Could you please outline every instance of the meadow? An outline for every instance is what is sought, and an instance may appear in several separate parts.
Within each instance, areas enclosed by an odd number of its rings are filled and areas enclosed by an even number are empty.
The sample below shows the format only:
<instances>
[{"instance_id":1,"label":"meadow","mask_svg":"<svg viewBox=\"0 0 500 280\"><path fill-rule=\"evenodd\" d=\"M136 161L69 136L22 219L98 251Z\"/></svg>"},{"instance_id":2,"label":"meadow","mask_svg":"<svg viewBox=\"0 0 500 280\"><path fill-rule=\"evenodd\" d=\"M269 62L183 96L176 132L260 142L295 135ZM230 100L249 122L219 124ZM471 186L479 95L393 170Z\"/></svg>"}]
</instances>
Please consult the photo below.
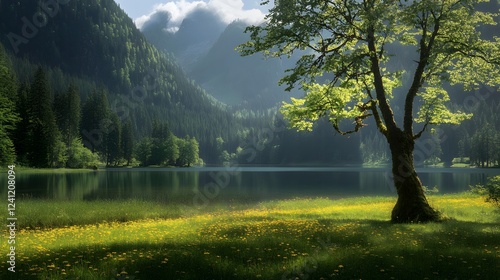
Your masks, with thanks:
<instances>
[{"instance_id":1,"label":"meadow","mask_svg":"<svg viewBox=\"0 0 500 280\"><path fill-rule=\"evenodd\" d=\"M466 193L452 195L431 195L428 200L447 217L442 223L419 224L391 224L389 220L390 212L395 202L395 197L363 197L339 199L319 198L302 198L254 203L214 203L203 209L197 209L189 205L135 200L76 202L23 199L17 201L17 215L20 228L16 241L16 273L7 272L8 265L4 260L0 266L0 279L251 279L497 279L500 268L500 211L479 196ZM1 246L3 253L9 250L5 238ZM2 213L2 220L6 220L6 213Z\"/></svg>"}]
</instances>

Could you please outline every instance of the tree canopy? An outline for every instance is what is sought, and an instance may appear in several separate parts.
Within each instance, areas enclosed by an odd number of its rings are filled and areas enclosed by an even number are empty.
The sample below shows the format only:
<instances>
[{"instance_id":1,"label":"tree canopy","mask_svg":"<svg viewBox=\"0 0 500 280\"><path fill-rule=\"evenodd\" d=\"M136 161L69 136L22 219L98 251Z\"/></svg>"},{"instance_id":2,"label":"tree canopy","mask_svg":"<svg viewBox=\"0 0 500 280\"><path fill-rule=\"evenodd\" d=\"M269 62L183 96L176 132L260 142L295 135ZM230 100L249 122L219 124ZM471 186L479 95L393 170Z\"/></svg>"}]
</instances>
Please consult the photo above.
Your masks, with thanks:
<instances>
[{"instance_id":1,"label":"tree canopy","mask_svg":"<svg viewBox=\"0 0 500 280\"><path fill-rule=\"evenodd\" d=\"M15 128L16 123L20 120L15 108L16 105L12 96L15 96L17 89L17 82L11 67L10 61L2 45L0 45L0 156L0 164L2 165L13 164L15 160L15 154L14 145L10 137L12 132Z\"/></svg>"},{"instance_id":2,"label":"tree canopy","mask_svg":"<svg viewBox=\"0 0 500 280\"><path fill-rule=\"evenodd\" d=\"M498 13L480 11L479 7L484 0L327 0L281 0L275 2L263 25L247 27L251 40L240 46L240 51L245 55L261 52L270 57L289 57L297 53L301 57L280 81L290 90L298 85L307 93L303 98L292 98L290 103L284 103L281 112L297 130L312 130L314 122L324 117L328 118L338 132L345 135L356 132L366 125L366 119L373 117L378 129L386 138L391 150L392 169L398 200L392 212L392 222L421 222L439 220L439 213L429 206L422 189L422 184L415 170L413 153L416 139L420 138L429 125L446 124L457 124L473 116L458 110L450 110L448 106L450 86L461 85L466 90L476 89L481 85L496 86L500 85L500 39L482 36L480 28L494 25ZM396 114L392 100L402 98L404 102L402 115ZM352 125L346 130L341 124L343 120L350 120ZM414 123L422 123L418 128L414 129ZM400 63L406 59L411 63Z\"/></svg>"},{"instance_id":3,"label":"tree canopy","mask_svg":"<svg viewBox=\"0 0 500 280\"><path fill-rule=\"evenodd\" d=\"M273 57L289 56L300 51L301 57L294 68L287 71L287 75L281 81L289 90L299 84L308 94L303 98L294 98L283 106L282 112L298 130L311 130L313 122L324 116L328 117L338 132L344 134L358 131L364 125L364 119L370 116L374 117L381 132L400 127L407 133L412 133L416 139L422 134L413 132L414 121L425 124L457 123L472 116L459 111L453 112L445 106L449 98L447 90L443 87L444 83L461 84L468 90L476 88L481 84L498 85L500 74L498 65L500 52L498 39L490 40L482 38L479 26L495 24L495 13L478 11L476 7L482 0L469 1L445 0L416 1L372 0L358 1L352 0L325 1L321 0L280 0L272 7L264 25L250 27L246 31L251 33L251 40L240 47L244 55L261 52ZM396 93L406 93L404 118L399 127L394 117L390 102ZM397 55L404 47L416 52L407 59L415 61L412 69L393 62L402 59ZM343 119L354 120L354 127L348 131L341 130L340 124ZM414 112L416 98L419 110Z\"/></svg>"}]
</instances>

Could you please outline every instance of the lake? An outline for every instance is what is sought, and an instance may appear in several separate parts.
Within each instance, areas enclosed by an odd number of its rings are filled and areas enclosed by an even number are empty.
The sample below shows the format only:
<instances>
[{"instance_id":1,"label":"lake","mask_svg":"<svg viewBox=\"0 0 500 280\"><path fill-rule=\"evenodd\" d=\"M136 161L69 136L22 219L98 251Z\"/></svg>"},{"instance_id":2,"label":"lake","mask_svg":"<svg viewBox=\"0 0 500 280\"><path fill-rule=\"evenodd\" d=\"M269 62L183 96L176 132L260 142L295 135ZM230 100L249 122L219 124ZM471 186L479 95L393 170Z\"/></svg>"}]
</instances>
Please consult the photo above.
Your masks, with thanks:
<instances>
[{"instance_id":1,"label":"lake","mask_svg":"<svg viewBox=\"0 0 500 280\"><path fill-rule=\"evenodd\" d=\"M389 169L382 168L336 167L232 167L204 167L200 168L158 168L110 169L93 172L83 172L54 174L18 171L16 179L16 194L18 198L25 197L61 200L91 200L102 199L111 200L134 199L173 201L203 205L213 201L258 201L299 197L326 197L335 198L351 196L395 195ZM452 193L466 191L472 185L485 182L487 177L500 174L500 169L454 168L423 168L417 170L424 185L430 188L437 187L440 193ZM7 182L6 174L0 174L0 182ZM7 197L6 188L2 188L3 197Z\"/></svg>"}]
</instances>

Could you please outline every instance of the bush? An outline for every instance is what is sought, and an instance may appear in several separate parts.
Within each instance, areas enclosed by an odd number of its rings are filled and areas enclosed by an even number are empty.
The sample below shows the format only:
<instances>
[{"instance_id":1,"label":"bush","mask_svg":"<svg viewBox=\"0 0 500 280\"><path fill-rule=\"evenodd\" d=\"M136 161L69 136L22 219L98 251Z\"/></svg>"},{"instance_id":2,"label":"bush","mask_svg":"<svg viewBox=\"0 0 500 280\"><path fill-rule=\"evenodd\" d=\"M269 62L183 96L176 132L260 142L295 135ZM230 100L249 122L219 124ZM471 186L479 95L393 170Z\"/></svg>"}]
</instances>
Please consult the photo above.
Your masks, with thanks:
<instances>
[{"instance_id":1,"label":"bush","mask_svg":"<svg viewBox=\"0 0 500 280\"><path fill-rule=\"evenodd\" d=\"M494 176L496 177L489 178L489 179L485 187L486 187L487 193L487 198L486 200L495 204L500 207L500 176Z\"/></svg>"},{"instance_id":2,"label":"bush","mask_svg":"<svg viewBox=\"0 0 500 280\"><path fill-rule=\"evenodd\" d=\"M60 168L65 167L67 163L68 159L67 149L65 144L61 140L57 139L54 145L54 148L51 159L51 167Z\"/></svg>"},{"instance_id":3,"label":"bush","mask_svg":"<svg viewBox=\"0 0 500 280\"><path fill-rule=\"evenodd\" d=\"M477 185L471 185L470 188L469 192L473 194L479 195L481 196L485 196L487 193L486 187L485 186L480 184L475 184Z\"/></svg>"},{"instance_id":4,"label":"bush","mask_svg":"<svg viewBox=\"0 0 500 280\"><path fill-rule=\"evenodd\" d=\"M452 163L455 164L461 164L459 163L466 164L470 164L470 158L468 157L462 157L458 158L453 158Z\"/></svg>"},{"instance_id":5,"label":"bush","mask_svg":"<svg viewBox=\"0 0 500 280\"><path fill-rule=\"evenodd\" d=\"M439 189L435 185L431 190L430 188L426 186L422 186L423 190L426 196L427 195L435 194L439 193Z\"/></svg>"},{"instance_id":6,"label":"bush","mask_svg":"<svg viewBox=\"0 0 500 280\"><path fill-rule=\"evenodd\" d=\"M74 139L68 148L68 156L67 167L72 168L92 168L99 165L99 160L97 155L92 153L89 149L85 147L80 139Z\"/></svg>"},{"instance_id":7,"label":"bush","mask_svg":"<svg viewBox=\"0 0 500 280\"><path fill-rule=\"evenodd\" d=\"M436 156L433 156L429 158L424 161L424 165L428 165L426 166L432 165L436 165L440 163L441 161L441 159L440 158Z\"/></svg>"},{"instance_id":8,"label":"bush","mask_svg":"<svg viewBox=\"0 0 500 280\"><path fill-rule=\"evenodd\" d=\"M486 196L486 201L494 204L499 207L500 207L500 176L496 176L488 179L487 183L484 186L479 184L474 186L471 186L471 192L475 194Z\"/></svg>"}]
</instances>

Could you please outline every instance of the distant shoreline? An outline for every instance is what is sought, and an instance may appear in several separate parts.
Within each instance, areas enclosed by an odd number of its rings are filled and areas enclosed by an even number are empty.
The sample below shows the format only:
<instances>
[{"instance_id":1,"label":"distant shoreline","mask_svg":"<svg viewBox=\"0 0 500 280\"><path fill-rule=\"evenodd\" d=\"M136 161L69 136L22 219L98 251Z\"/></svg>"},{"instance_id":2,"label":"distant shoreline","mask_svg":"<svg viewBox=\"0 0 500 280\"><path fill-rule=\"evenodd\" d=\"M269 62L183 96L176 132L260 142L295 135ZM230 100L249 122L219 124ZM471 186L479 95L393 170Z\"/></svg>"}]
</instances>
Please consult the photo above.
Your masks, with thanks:
<instances>
[{"instance_id":1,"label":"distant shoreline","mask_svg":"<svg viewBox=\"0 0 500 280\"><path fill-rule=\"evenodd\" d=\"M337 168L341 169L344 168L377 169L391 169L390 165L355 165L340 166L318 165L313 166L311 165L272 165L274 166L266 165L238 165L236 166L198 166L184 167L162 166L148 166L144 167L138 166L125 166L109 167L101 166L96 169L84 168L70 169L72 168L46 168L16 167L14 171L18 172L37 173L43 174L52 173L56 174L73 173L108 171L131 170L135 170L139 171L145 169L149 170L154 169L163 169L167 170L169 169L176 170L183 169L188 170L213 169L226 168L230 169L249 168L284 168L284 169L288 168L292 169L297 168L311 168L326 169L330 168L334 169ZM435 166L421 166L416 168L419 169L460 169L483 170L492 170L499 169L500 167L481 167L454 165L447 167L433 165ZM7 168L6 167L1 170L2 173L6 172Z\"/></svg>"}]
</instances>

